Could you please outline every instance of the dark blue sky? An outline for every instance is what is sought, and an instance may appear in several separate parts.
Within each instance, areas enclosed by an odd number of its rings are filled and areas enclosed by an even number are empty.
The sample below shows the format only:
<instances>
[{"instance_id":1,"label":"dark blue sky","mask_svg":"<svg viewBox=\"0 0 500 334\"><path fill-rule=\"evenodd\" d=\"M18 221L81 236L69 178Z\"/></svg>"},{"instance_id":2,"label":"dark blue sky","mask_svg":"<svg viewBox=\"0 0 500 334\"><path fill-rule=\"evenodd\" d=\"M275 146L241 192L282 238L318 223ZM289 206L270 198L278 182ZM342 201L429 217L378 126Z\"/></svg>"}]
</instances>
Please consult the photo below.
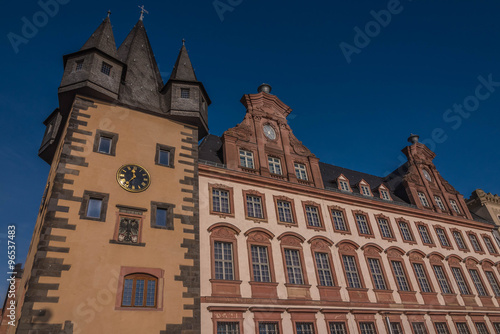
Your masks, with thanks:
<instances>
[{"instance_id":1,"label":"dark blue sky","mask_svg":"<svg viewBox=\"0 0 500 334\"><path fill-rule=\"evenodd\" d=\"M288 120L297 137L324 162L381 176L399 167L401 153L410 132L417 133L437 154L435 163L444 178L467 198L474 189L480 188L488 192L500 193L500 156L497 137L500 131L500 3L496 1L433 1L429 0L375 1L307 1L218 0L219 14L211 1L148 1L143 2L149 12L144 21L162 76L168 78L184 37L199 80L203 81L213 102L209 110L210 132L217 135L240 122L245 112L239 101L244 93L254 93L261 82L271 83L274 93L294 110ZM13 1L2 4L0 55L2 59L0 71L1 127L0 159L2 163L0 249L0 276L6 272L6 235L8 223L17 225L18 261L24 263L49 168L36 154L44 131L42 122L58 104L57 91L63 70L61 56L78 50L100 23L109 8L117 45L122 42L139 17L138 2L128 1L58 0L62 3L51 17L38 13L43 9L37 1ZM392 12L390 22L383 27L374 23L373 11L378 13L389 8ZM34 16L40 26L37 32L23 37L23 19L33 23ZM9 38L15 38L25 38L16 53ZM355 44L356 31L367 29L369 41L358 36ZM340 44L352 51L349 64L342 51ZM481 81L494 81L488 88L477 88ZM459 113L449 109L465 103L466 107ZM2 296L6 286L2 278L0 286Z\"/></svg>"}]
</instances>

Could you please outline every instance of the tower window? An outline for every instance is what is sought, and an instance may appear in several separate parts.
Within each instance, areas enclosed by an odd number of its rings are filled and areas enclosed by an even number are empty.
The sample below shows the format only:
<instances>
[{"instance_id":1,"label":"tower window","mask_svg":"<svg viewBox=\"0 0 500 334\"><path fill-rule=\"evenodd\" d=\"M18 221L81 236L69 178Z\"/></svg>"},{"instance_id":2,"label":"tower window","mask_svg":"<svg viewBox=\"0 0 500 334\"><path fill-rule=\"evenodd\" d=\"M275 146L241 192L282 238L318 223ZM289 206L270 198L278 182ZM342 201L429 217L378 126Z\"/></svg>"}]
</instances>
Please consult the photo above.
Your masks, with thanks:
<instances>
[{"instance_id":1,"label":"tower window","mask_svg":"<svg viewBox=\"0 0 500 334\"><path fill-rule=\"evenodd\" d=\"M181 98L190 98L190 89L188 88L181 88Z\"/></svg>"},{"instance_id":2,"label":"tower window","mask_svg":"<svg viewBox=\"0 0 500 334\"><path fill-rule=\"evenodd\" d=\"M81 219L91 220L98 221L106 221L107 202L108 204L109 195L107 194L90 191L85 190L82 199L82 201L79 213Z\"/></svg>"},{"instance_id":3,"label":"tower window","mask_svg":"<svg viewBox=\"0 0 500 334\"><path fill-rule=\"evenodd\" d=\"M281 162L279 158L277 158L269 156L268 159L270 173L280 175L282 174L281 167Z\"/></svg>"},{"instance_id":4,"label":"tower window","mask_svg":"<svg viewBox=\"0 0 500 334\"><path fill-rule=\"evenodd\" d=\"M173 220L173 208L176 207L172 204L156 202L151 202L151 227L156 228L162 229L173 230L174 229Z\"/></svg>"},{"instance_id":5,"label":"tower window","mask_svg":"<svg viewBox=\"0 0 500 334\"><path fill-rule=\"evenodd\" d=\"M426 197L424 193L420 192L418 192L418 196L421 202L424 207L429 207L429 204Z\"/></svg>"},{"instance_id":6,"label":"tower window","mask_svg":"<svg viewBox=\"0 0 500 334\"><path fill-rule=\"evenodd\" d=\"M175 147L173 147L165 145L157 144L156 147L156 151L155 162L157 165L164 166L172 168L174 168L174 163Z\"/></svg>"},{"instance_id":7,"label":"tower window","mask_svg":"<svg viewBox=\"0 0 500 334\"><path fill-rule=\"evenodd\" d=\"M361 186L362 194L366 196L371 196L371 192L368 186L364 185Z\"/></svg>"},{"instance_id":8,"label":"tower window","mask_svg":"<svg viewBox=\"0 0 500 334\"><path fill-rule=\"evenodd\" d=\"M86 216L92 218L100 218L101 211L102 205L102 199L94 198L90 198L88 204Z\"/></svg>"},{"instance_id":9,"label":"tower window","mask_svg":"<svg viewBox=\"0 0 500 334\"><path fill-rule=\"evenodd\" d=\"M242 167L254 169L254 163L253 152L248 151L244 150L240 150L239 152L240 156L240 164Z\"/></svg>"},{"instance_id":10,"label":"tower window","mask_svg":"<svg viewBox=\"0 0 500 334\"><path fill-rule=\"evenodd\" d=\"M109 76L111 71L112 66L110 64L103 62L101 68L101 72Z\"/></svg>"},{"instance_id":11,"label":"tower window","mask_svg":"<svg viewBox=\"0 0 500 334\"><path fill-rule=\"evenodd\" d=\"M122 307L149 307L153 308L156 307L156 294L157 278L150 275L142 274L133 274L125 277L124 282L122 300Z\"/></svg>"},{"instance_id":12,"label":"tower window","mask_svg":"<svg viewBox=\"0 0 500 334\"><path fill-rule=\"evenodd\" d=\"M102 153L109 154L111 153L112 139L107 137L100 137L99 141L98 152Z\"/></svg>"},{"instance_id":13,"label":"tower window","mask_svg":"<svg viewBox=\"0 0 500 334\"><path fill-rule=\"evenodd\" d=\"M453 209L457 214L461 214L460 210L455 200L451 199L450 198L450 203Z\"/></svg>"},{"instance_id":14,"label":"tower window","mask_svg":"<svg viewBox=\"0 0 500 334\"><path fill-rule=\"evenodd\" d=\"M434 198L436 203L440 209L442 211L446 211L446 209L440 197L435 195Z\"/></svg>"},{"instance_id":15,"label":"tower window","mask_svg":"<svg viewBox=\"0 0 500 334\"><path fill-rule=\"evenodd\" d=\"M79 60L77 61L76 62L75 71L77 72L81 70L82 70L83 66L83 64L84 60Z\"/></svg>"},{"instance_id":16,"label":"tower window","mask_svg":"<svg viewBox=\"0 0 500 334\"><path fill-rule=\"evenodd\" d=\"M343 180L341 180L339 181L340 187L340 189L346 191L350 191L349 185L347 181Z\"/></svg>"},{"instance_id":17,"label":"tower window","mask_svg":"<svg viewBox=\"0 0 500 334\"><path fill-rule=\"evenodd\" d=\"M118 139L118 134L104 131L97 129L96 134L94 140L93 152L95 152L108 155L115 156L116 151L116 147Z\"/></svg>"},{"instance_id":18,"label":"tower window","mask_svg":"<svg viewBox=\"0 0 500 334\"><path fill-rule=\"evenodd\" d=\"M294 163L295 170L297 178L301 180L308 180L307 174L306 167L304 164L296 163Z\"/></svg>"}]
</instances>

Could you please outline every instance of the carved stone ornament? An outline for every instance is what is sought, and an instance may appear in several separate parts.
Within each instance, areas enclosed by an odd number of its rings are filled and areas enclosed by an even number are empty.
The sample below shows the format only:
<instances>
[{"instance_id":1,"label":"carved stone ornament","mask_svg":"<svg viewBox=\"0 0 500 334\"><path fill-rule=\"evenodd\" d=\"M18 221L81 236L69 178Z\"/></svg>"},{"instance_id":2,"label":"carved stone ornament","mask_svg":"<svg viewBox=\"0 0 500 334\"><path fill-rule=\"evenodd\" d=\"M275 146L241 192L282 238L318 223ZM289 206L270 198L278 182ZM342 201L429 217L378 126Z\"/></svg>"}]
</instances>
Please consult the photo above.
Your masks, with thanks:
<instances>
[{"instance_id":1,"label":"carved stone ornament","mask_svg":"<svg viewBox=\"0 0 500 334\"><path fill-rule=\"evenodd\" d=\"M251 241L263 243L264 242L269 242L269 237L265 233L259 232L253 232L248 236L248 240Z\"/></svg>"},{"instance_id":2,"label":"carved stone ornament","mask_svg":"<svg viewBox=\"0 0 500 334\"><path fill-rule=\"evenodd\" d=\"M459 266L460 264L460 259L459 259L455 257L449 257L448 259L448 263L451 265L455 265Z\"/></svg>"},{"instance_id":3,"label":"carved stone ornament","mask_svg":"<svg viewBox=\"0 0 500 334\"><path fill-rule=\"evenodd\" d=\"M349 243L342 243L339 247L339 251L344 252L355 252L356 250L355 246Z\"/></svg>"},{"instance_id":4,"label":"carved stone ornament","mask_svg":"<svg viewBox=\"0 0 500 334\"><path fill-rule=\"evenodd\" d=\"M400 252L396 250L392 249L387 252L387 256L391 258L402 258L402 256L401 252Z\"/></svg>"},{"instance_id":5,"label":"carved stone ornament","mask_svg":"<svg viewBox=\"0 0 500 334\"><path fill-rule=\"evenodd\" d=\"M412 261L422 261L423 258L422 255L417 252L411 252L409 255L409 259Z\"/></svg>"},{"instance_id":6,"label":"carved stone ornament","mask_svg":"<svg viewBox=\"0 0 500 334\"><path fill-rule=\"evenodd\" d=\"M372 246L369 246L364 249L364 251L365 255L372 256L380 256L380 252L376 248Z\"/></svg>"},{"instance_id":7,"label":"carved stone ornament","mask_svg":"<svg viewBox=\"0 0 500 334\"><path fill-rule=\"evenodd\" d=\"M482 261L482 267L485 269L490 269L492 268L492 264L490 262L486 261Z\"/></svg>"},{"instance_id":8,"label":"carved stone ornament","mask_svg":"<svg viewBox=\"0 0 500 334\"><path fill-rule=\"evenodd\" d=\"M235 232L230 229L226 227L218 227L212 231L212 236L219 238L230 239L235 239Z\"/></svg>"},{"instance_id":9,"label":"carved stone ornament","mask_svg":"<svg viewBox=\"0 0 500 334\"><path fill-rule=\"evenodd\" d=\"M433 255L429 257L429 260L431 264L440 264L442 263L442 259L438 256L437 255Z\"/></svg>"},{"instance_id":10,"label":"carved stone ornament","mask_svg":"<svg viewBox=\"0 0 500 334\"><path fill-rule=\"evenodd\" d=\"M298 238L291 236L285 236L281 241L282 245L288 246L301 247L301 242Z\"/></svg>"},{"instance_id":11,"label":"carved stone ornament","mask_svg":"<svg viewBox=\"0 0 500 334\"><path fill-rule=\"evenodd\" d=\"M467 268L476 268L477 266L477 265L476 261L475 261L471 259L467 259L465 262Z\"/></svg>"},{"instance_id":12,"label":"carved stone ornament","mask_svg":"<svg viewBox=\"0 0 500 334\"><path fill-rule=\"evenodd\" d=\"M315 156L296 138L291 132L289 135L289 140L292 147L295 153L302 156Z\"/></svg>"},{"instance_id":13,"label":"carved stone ornament","mask_svg":"<svg viewBox=\"0 0 500 334\"><path fill-rule=\"evenodd\" d=\"M315 249L328 251L329 249L329 245L324 241L319 239L315 239L311 244L311 248Z\"/></svg>"}]
</instances>

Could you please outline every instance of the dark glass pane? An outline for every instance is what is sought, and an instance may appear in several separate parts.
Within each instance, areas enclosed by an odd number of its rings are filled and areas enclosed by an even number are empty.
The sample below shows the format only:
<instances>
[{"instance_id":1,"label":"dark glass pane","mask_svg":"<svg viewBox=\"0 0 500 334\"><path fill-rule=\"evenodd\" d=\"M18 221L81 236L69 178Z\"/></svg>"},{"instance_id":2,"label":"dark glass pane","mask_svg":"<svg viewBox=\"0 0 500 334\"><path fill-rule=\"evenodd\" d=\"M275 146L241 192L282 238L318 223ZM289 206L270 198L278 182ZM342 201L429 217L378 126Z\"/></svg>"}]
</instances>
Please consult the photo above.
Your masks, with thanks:
<instances>
[{"instance_id":1,"label":"dark glass pane","mask_svg":"<svg viewBox=\"0 0 500 334\"><path fill-rule=\"evenodd\" d=\"M87 217L96 218L100 218L101 212L102 201L103 200L99 199L90 198L88 204L87 213Z\"/></svg>"},{"instance_id":2,"label":"dark glass pane","mask_svg":"<svg viewBox=\"0 0 500 334\"><path fill-rule=\"evenodd\" d=\"M156 225L164 227L168 226L167 225L167 211L166 209L158 208L156 210Z\"/></svg>"}]
</instances>

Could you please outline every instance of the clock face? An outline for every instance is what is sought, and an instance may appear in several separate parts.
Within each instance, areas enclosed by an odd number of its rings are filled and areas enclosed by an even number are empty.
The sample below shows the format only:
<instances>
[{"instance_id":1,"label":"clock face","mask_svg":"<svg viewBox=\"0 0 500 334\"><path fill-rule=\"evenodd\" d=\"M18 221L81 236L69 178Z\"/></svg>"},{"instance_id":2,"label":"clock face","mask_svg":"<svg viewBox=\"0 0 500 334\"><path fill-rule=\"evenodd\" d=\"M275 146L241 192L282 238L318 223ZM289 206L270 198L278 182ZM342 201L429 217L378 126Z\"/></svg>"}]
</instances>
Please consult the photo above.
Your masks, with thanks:
<instances>
[{"instance_id":1,"label":"clock face","mask_svg":"<svg viewBox=\"0 0 500 334\"><path fill-rule=\"evenodd\" d=\"M275 140L276 138L276 133L273 127L268 124L265 124L263 128L264 134L267 138L271 140Z\"/></svg>"},{"instance_id":2,"label":"clock face","mask_svg":"<svg viewBox=\"0 0 500 334\"><path fill-rule=\"evenodd\" d=\"M432 179L428 171L424 169L423 172L424 177L430 182L432 181Z\"/></svg>"},{"instance_id":3,"label":"clock face","mask_svg":"<svg viewBox=\"0 0 500 334\"><path fill-rule=\"evenodd\" d=\"M150 176L147 170L139 165L131 164L126 164L119 168L117 172L117 180L120 186L124 189L131 192L141 192L147 189L151 182Z\"/></svg>"}]
</instances>

